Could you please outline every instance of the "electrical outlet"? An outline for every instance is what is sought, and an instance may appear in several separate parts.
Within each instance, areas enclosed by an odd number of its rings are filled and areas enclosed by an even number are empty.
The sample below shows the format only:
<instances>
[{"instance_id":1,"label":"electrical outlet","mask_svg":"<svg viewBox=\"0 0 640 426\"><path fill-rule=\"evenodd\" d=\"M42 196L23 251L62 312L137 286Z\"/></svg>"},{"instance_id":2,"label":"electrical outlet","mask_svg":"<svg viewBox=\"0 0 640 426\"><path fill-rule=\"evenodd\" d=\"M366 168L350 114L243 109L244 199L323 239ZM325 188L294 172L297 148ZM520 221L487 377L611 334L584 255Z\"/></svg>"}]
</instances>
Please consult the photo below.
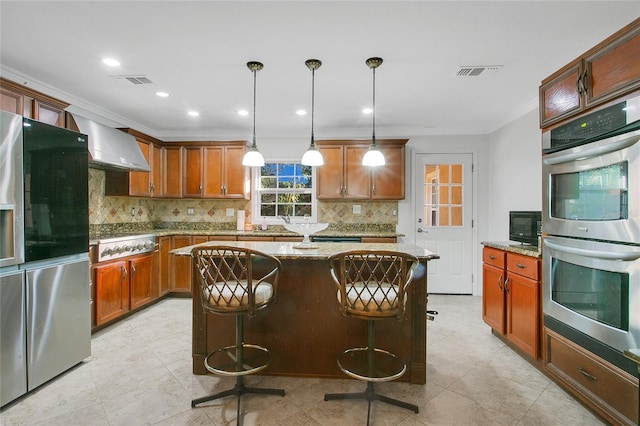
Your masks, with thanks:
<instances>
[{"instance_id":1,"label":"electrical outlet","mask_svg":"<svg viewBox=\"0 0 640 426\"><path fill-rule=\"evenodd\" d=\"M226 215L227 217L231 217L234 216L235 212L234 213L234 208L227 208L226 211Z\"/></svg>"},{"instance_id":2,"label":"electrical outlet","mask_svg":"<svg viewBox=\"0 0 640 426\"><path fill-rule=\"evenodd\" d=\"M392 209L392 216L397 216L397 211L396 209Z\"/></svg>"},{"instance_id":3,"label":"electrical outlet","mask_svg":"<svg viewBox=\"0 0 640 426\"><path fill-rule=\"evenodd\" d=\"M188 207L187 210L187 215L194 215L195 211L193 207Z\"/></svg>"},{"instance_id":4,"label":"electrical outlet","mask_svg":"<svg viewBox=\"0 0 640 426\"><path fill-rule=\"evenodd\" d=\"M361 214L361 205L355 204L352 206L352 210L353 214Z\"/></svg>"},{"instance_id":5,"label":"electrical outlet","mask_svg":"<svg viewBox=\"0 0 640 426\"><path fill-rule=\"evenodd\" d=\"M135 216L136 212L136 211L135 207L132 207L131 210L131 216Z\"/></svg>"}]
</instances>

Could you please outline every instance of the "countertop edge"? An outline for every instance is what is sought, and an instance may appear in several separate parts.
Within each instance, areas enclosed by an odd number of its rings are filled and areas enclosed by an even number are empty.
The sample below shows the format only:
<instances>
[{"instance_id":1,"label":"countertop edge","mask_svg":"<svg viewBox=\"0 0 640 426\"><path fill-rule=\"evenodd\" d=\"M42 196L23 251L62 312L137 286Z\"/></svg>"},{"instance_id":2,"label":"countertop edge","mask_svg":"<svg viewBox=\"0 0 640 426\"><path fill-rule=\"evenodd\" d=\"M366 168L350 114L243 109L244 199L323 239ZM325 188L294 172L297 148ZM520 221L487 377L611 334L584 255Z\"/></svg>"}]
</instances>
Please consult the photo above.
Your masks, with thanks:
<instances>
[{"instance_id":1,"label":"countertop edge","mask_svg":"<svg viewBox=\"0 0 640 426\"><path fill-rule=\"evenodd\" d=\"M480 243L484 246L498 249L514 253L532 257L537 258L541 258L542 256L540 247L527 245L511 241L483 241Z\"/></svg>"}]
</instances>

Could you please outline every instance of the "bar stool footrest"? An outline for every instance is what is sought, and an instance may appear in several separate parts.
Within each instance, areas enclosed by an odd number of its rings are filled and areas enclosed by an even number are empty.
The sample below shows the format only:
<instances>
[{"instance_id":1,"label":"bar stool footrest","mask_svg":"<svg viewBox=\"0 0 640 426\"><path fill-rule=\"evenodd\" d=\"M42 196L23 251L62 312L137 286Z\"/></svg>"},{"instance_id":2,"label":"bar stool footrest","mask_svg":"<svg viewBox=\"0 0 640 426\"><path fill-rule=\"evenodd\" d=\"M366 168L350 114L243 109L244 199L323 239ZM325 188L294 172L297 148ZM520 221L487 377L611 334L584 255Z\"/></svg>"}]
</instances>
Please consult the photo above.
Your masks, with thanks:
<instances>
[{"instance_id":1,"label":"bar stool footrest","mask_svg":"<svg viewBox=\"0 0 640 426\"><path fill-rule=\"evenodd\" d=\"M338 367L347 375L356 379L371 382L381 382L394 380L402 376L406 370L406 364L394 354L383 349L375 348L371 354L369 348L352 348L346 350L338 356ZM373 364L370 362L372 356Z\"/></svg>"},{"instance_id":2,"label":"bar stool footrest","mask_svg":"<svg viewBox=\"0 0 640 426\"><path fill-rule=\"evenodd\" d=\"M223 376L242 376L256 373L266 368L271 363L271 355L267 348L257 345L244 343L242 346L242 356L243 362L239 366L237 362L237 349L236 345L227 346L216 350L208 354L204 361L206 369L212 373Z\"/></svg>"}]
</instances>

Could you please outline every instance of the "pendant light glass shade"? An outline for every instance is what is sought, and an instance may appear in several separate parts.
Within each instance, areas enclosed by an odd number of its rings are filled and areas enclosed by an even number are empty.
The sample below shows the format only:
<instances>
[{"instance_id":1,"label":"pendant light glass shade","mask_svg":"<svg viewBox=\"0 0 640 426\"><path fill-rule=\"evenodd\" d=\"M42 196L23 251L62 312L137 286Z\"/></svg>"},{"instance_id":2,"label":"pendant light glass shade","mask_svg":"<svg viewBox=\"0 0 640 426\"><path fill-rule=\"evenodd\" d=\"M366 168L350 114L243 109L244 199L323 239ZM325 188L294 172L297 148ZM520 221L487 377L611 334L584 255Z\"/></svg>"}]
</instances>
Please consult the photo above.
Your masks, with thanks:
<instances>
[{"instance_id":1,"label":"pendant light glass shade","mask_svg":"<svg viewBox=\"0 0 640 426\"><path fill-rule=\"evenodd\" d=\"M373 70L373 98L372 113L373 117L372 132L372 140L369 149L363 158L362 163L365 166L373 167L385 165L385 158L381 151L378 150L375 137L375 74L376 68L382 65L383 59L378 57L373 57L366 60L366 63L369 68Z\"/></svg>"},{"instance_id":2,"label":"pendant light glass shade","mask_svg":"<svg viewBox=\"0 0 640 426\"><path fill-rule=\"evenodd\" d=\"M323 63L317 59L309 59L304 63L312 71L312 98L311 121L311 140L309 148L304 154L301 161L302 164L308 166L322 166L324 162L322 154L317 150L314 139L314 100L315 96L314 90L315 70L319 68Z\"/></svg>"},{"instance_id":3,"label":"pendant light glass shade","mask_svg":"<svg viewBox=\"0 0 640 426\"><path fill-rule=\"evenodd\" d=\"M263 68L263 64L255 61L251 61L247 63L247 67L252 71L253 75L253 131L252 144L243 157L242 163L244 166L255 167L260 167L264 166L264 158L257 148L256 139L255 123L256 111L256 73Z\"/></svg>"}]
</instances>

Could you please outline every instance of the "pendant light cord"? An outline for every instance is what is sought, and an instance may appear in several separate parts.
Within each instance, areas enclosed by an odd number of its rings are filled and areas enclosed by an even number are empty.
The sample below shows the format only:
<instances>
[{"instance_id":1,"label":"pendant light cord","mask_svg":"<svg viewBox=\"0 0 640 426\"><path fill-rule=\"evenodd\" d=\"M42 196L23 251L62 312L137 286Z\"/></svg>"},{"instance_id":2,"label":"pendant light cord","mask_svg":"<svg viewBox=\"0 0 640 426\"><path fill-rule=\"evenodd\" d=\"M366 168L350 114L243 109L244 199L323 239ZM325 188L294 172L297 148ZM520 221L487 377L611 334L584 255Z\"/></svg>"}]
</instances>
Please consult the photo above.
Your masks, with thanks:
<instances>
[{"instance_id":1,"label":"pendant light cord","mask_svg":"<svg viewBox=\"0 0 640 426\"><path fill-rule=\"evenodd\" d=\"M314 82L315 78L315 69L312 69L312 101L311 122L311 146L315 146L314 139L314 115L315 95L315 86Z\"/></svg>"},{"instance_id":2,"label":"pendant light cord","mask_svg":"<svg viewBox=\"0 0 640 426\"><path fill-rule=\"evenodd\" d=\"M376 68L373 68L373 115L372 122L373 120L372 127L372 146L376 146L375 137L375 118L376 114L375 99L375 91L376 87L375 82L375 76Z\"/></svg>"},{"instance_id":3,"label":"pendant light cord","mask_svg":"<svg viewBox=\"0 0 640 426\"><path fill-rule=\"evenodd\" d=\"M254 79L253 86L253 135L252 148L253 148L257 147L256 142L256 75L257 71L253 69L253 81Z\"/></svg>"}]
</instances>

